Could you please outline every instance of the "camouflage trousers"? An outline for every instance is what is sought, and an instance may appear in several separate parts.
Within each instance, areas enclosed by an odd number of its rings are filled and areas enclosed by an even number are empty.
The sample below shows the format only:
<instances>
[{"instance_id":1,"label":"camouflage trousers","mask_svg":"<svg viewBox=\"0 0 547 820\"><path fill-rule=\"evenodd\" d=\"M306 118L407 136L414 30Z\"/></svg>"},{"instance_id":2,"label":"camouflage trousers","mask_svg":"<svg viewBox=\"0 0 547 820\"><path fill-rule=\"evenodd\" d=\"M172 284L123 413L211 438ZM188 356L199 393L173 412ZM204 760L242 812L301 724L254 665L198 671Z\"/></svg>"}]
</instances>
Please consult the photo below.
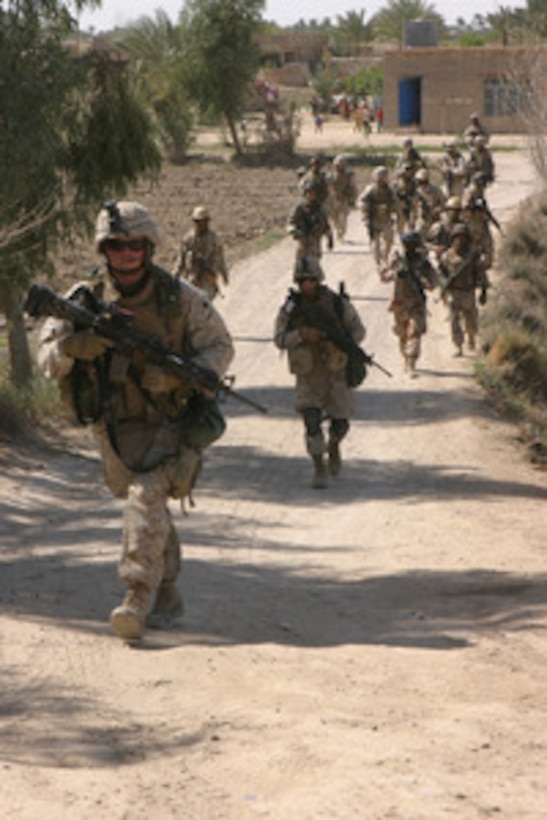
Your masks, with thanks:
<instances>
[{"instance_id":1,"label":"camouflage trousers","mask_svg":"<svg viewBox=\"0 0 547 820\"><path fill-rule=\"evenodd\" d=\"M451 331L452 341L457 347L461 347L464 341L464 331L462 327L462 320L467 334L468 341L473 341L478 329L478 311L474 291L453 290L450 294L450 299L449 303L450 311Z\"/></svg>"},{"instance_id":2,"label":"camouflage trousers","mask_svg":"<svg viewBox=\"0 0 547 820\"><path fill-rule=\"evenodd\" d=\"M401 353L405 358L418 359L421 352L421 337L426 331L426 316L425 309L412 309L403 305L396 305L392 307L394 318L394 323L393 332L398 336L400 349Z\"/></svg>"},{"instance_id":3,"label":"camouflage trousers","mask_svg":"<svg viewBox=\"0 0 547 820\"><path fill-rule=\"evenodd\" d=\"M394 226L392 221L387 221L380 224L375 225L371 242L373 254L377 267L382 267L387 263L394 241Z\"/></svg>"},{"instance_id":4,"label":"camouflage trousers","mask_svg":"<svg viewBox=\"0 0 547 820\"><path fill-rule=\"evenodd\" d=\"M334 199L330 208L330 214L338 239L342 239L346 233L348 220L348 216L350 208L346 202Z\"/></svg>"},{"instance_id":5,"label":"camouflage trousers","mask_svg":"<svg viewBox=\"0 0 547 820\"><path fill-rule=\"evenodd\" d=\"M177 464L177 459L168 458L153 470L141 473L132 472L121 461L111 447L105 433L96 431L101 452L105 482L114 496L126 499L124 514L122 545L122 553L118 568L120 577L129 587L137 583L143 584L150 590L156 589L162 581L174 581L179 573L181 565L181 547L168 505L168 499L172 493Z\"/></svg>"}]
</instances>

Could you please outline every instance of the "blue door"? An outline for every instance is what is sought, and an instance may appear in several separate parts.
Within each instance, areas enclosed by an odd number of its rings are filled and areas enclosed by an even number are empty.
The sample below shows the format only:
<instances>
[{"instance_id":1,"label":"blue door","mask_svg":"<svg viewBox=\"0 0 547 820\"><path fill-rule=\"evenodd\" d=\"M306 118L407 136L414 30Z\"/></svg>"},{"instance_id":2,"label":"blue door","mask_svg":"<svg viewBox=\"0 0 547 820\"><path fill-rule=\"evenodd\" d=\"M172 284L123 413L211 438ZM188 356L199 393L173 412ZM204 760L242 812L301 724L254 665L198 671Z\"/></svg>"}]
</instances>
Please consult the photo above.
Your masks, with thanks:
<instances>
[{"instance_id":1,"label":"blue door","mask_svg":"<svg viewBox=\"0 0 547 820\"><path fill-rule=\"evenodd\" d=\"M421 125L421 77L407 78L399 81L399 126L417 126Z\"/></svg>"}]
</instances>

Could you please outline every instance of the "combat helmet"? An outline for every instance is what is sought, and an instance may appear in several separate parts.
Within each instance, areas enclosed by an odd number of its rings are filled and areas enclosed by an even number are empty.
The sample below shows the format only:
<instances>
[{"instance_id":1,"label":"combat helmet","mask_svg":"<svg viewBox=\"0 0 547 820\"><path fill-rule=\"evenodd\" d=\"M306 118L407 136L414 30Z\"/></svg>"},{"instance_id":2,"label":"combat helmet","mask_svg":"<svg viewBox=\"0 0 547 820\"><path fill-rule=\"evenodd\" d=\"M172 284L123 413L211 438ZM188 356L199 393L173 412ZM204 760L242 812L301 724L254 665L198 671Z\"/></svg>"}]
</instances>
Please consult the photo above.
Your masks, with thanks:
<instances>
[{"instance_id":1,"label":"combat helmet","mask_svg":"<svg viewBox=\"0 0 547 820\"><path fill-rule=\"evenodd\" d=\"M209 212L205 206L199 205L201 206L197 206L193 209L192 216L192 221L202 221L210 219L210 215Z\"/></svg>"},{"instance_id":2,"label":"combat helmet","mask_svg":"<svg viewBox=\"0 0 547 820\"><path fill-rule=\"evenodd\" d=\"M470 231L467 225L461 222L455 224L450 233L450 237L451 241L458 236L463 236L469 239L470 235Z\"/></svg>"},{"instance_id":3,"label":"combat helmet","mask_svg":"<svg viewBox=\"0 0 547 820\"><path fill-rule=\"evenodd\" d=\"M415 230L411 230L405 232L401 234L400 238L401 242L405 247L414 246L418 246L422 244L422 237L419 231Z\"/></svg>"},{"instance_id":4,"label":"combat helmet","mask_svg":"<svg viewBox=\"0 0 547 820\"><path fill-rule=\"evenodd\" d=\"M98 253L102 252L103 244L106 240L122 236L135 236L147 238L152 250L159 241L159 235L156 225L147 208L139 203L131 201L109 201L104 203L97 217L95 229L95 248Z\"/></svg>"},{"instance_id":5,"label":"combat helmet","mask_svg":"<svg viewBox=\"0 0 547 820\"><path fill-rule=\"evenodd\" d=\"M296 261L293 273L293 282L299 282L305 279L312 278L321 283L324 279L324 274L317 258L310 256L300 258Z\"/></svg>"},{"instance_id":6,"label":"combat helmet","mask_svg":"<svg viewBox=\"0 0 547 820\"><path fill-rule=\"evenodd\" d=\"M387 166L379 166L374 169L372 176L375 181L376 181L382 178L386 178L389 173Z\"/></svg>"}]
</instances>

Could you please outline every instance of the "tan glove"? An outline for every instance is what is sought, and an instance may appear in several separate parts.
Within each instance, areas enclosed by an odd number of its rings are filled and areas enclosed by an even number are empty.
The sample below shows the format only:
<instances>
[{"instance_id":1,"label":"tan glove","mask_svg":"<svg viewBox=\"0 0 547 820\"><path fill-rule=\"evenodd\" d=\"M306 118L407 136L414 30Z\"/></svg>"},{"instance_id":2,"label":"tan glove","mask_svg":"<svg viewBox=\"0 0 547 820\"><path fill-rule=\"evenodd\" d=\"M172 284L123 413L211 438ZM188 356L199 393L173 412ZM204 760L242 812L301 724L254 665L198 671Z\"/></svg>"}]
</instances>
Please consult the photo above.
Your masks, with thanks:
<instances>
[{"instance_id":1,"label":"tan glove","mask_svg":"<svg viewBox=\"0 0 547 820\"><path fill-rule=\"evenodd\" d=\"M72 358L88 361L92 361L102 355L115 344L110 340L104 337L97 335L90 329L86 329L72 334L66 337L61 343L61 349L64 354Z\"/></svg>"},{"instance_id":2,"label":"tan glove","mask_svg":"<svg viewBox=\"0 0 547 820\"><path fill-rule=\"evenodd\" d=\"M166 372L161 368L151 364L147 364L141 378L141 384L144 389L152 393L168 393L174 390L183 389L183 382L178 378Z\"/></svg>"},{"instance_id":3,"label":"tan glove","mask_svg":"<svg viewBox=\"0 0 547 820\"><path fill-rule=\"evenodd\" d=\"M324 333L316 328L306 326L299 329L300 338L304 342L313 344L318 342L325 337Z\"/></svg>"}]
</instances>

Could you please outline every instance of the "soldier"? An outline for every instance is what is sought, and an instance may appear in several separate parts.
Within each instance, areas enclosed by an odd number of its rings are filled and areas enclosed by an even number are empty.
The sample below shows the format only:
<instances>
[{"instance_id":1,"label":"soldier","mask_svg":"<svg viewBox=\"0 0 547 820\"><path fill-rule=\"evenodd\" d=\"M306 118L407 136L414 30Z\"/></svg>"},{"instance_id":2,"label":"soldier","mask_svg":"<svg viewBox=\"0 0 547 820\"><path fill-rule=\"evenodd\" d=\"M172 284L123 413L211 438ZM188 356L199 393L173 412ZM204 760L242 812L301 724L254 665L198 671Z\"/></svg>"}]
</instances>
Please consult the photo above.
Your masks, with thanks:
<instances>
[{"instance_id":1,"label":"soldier","mask_svg":"<svg viewBox=\"0 0 547 820\"><path fill-rule=\"evenodd\" d=\"M399 171L392 187L399 201L399 213L397 221L397 230L399 234L414 229L417 209L415 173L412 163L405 163Z\"/></svg>"},{"instance_id":2,"label":"soldier","mask_svg":"<svg viewBox=\"0 0 547 820\"><path fill-rule=\"evenodd\" d=\"M485 268L479 254L472 246L470 232L464 224L460 223L453 228L450 248L442 254L439 265L439 278L443 299L448 299L450 313L452 341L456 347L456 355L461 356L465 336L461 326L463 320L469 349L474 351L476 335L478 330L478 311L476 299L476 290L480 288L479 304L484 305L487 300L488 281Z\"/></svg>"},{"instance_id":3,"label":"soldier","mask_svg":"<svg viewBox=\"0 0 547 820\"><path fill-rule=\"evenodd\" d=\"M341 155L337 155L333 162L333 171L329 181L330 196L327 202L338 240L343 240L346 231L349 211L356 205L357 191L354 172L349 168L346 159Z\"/></svg>"},{"instance_id":4,"label":"soldier","mask_svg":"<svg viewBox=\"0 0 547 820\"><path fill-rule=\"evenodd\" d=\"M58 380L63 394L72 398L78 415L91 421L101 456L105 483L116 497L125 498L123 549L118 572L128 589L122 603L111 612L110 621L117 636L128 641L141 638L146 624L155 627L166 626L182 612L182 601L176 584L181 562L180 544L168 506L168 499L189 496L200 462L200 452L190 440L183 416L191 404L204 399L180 379L147 362L139 350L131 357L113 348L111 342L90 330L79 330L64 320L47 319L40 332L38 362L45 375ZM106 268L100 289L106 299L133 316L134 329L219 375L223 374L233 355L232 343L225 325L205 294L184 280L178 281L151 261L159 237L156 226L146 207L134 202L108 203L99 213L96 225L95 248L105 258ZM150 600L155 591L152 613L147 617Z\"/></svg>"},{"instance_id":5,"label":"soldier","mask_svg":"<svg viewBox=\"0 0 547 820\"><path fill-rule=\"evenodd\" d=\"M461 196L467 181L467 174L466 161L464 156L458 149L456 141L451 140L444 143L445 151L441 158L439 167L443 177L444 185L444 192L447 197Z\"/></svg>"},{"instance_id":6,"label":"soldier","mask_svg":"<svg viewBox=\"0 0 547 820\"><path fill-rule=\"evenodd\" d=\"M388 310L392 312L394 317L393 331L399 340L399 347L405 363L405 369L412 379L416 376L416 364L421 352L421 338L427 330L426 290L434 289L437 281L435 271L428 259L422 244L421 236L418 231L410 231L401 236L403 256L396 250L389 263L379 274L383 282L394 282L394 291Z\"/></svg>"},{"instance_id":7,"label":"soldier","mask_svg":"<svg viewBox=\"0 0 547 820\"><path fill-rule=\"evenodd\" d=\"M450 247L452 236L452 231L455 225L460 221L461 215L461 201L460 197L453 196L448 199L443 209L440 219L433 224L427 233L425 241L427 246L432 253L435 259L439 259L443 252Z\"/></svg>"},{"instance_id":8,"label":"soldier","mask_svg":"<svg viewBox=\"0 0 547 820\"><path fill-rule=\"evenodd\" d=\"M194 228L183 237L173 271L176 277L182 276L190 281L196 287L205 291L211 301L215 298L219 291L218 279L222 279L225 286L229 284L229 276L224 257L223 244L216 232L210 229L210 214L204 206L196 206L192 213Z\"/></svg>"},{"instance_id":9,"label":"soldier","mask_svg":"<svg viewBox=\"0 0 547 820\"><path fill-rule=\"evenodd\" d=\"M414 145L413 138L408 137L403 140L403 148L402 153L397 163L397 169L402 168L403 165L408 164L412 165L413 170L415 174L420 169L426 167L426 162Z\"/></svg>"},{"instance_id":10,"label":"soldier","mask_svg":"<svg viewBox=\"0 0 547 820\"><path fill-rule=\"evenodd\" d=\"M501 234L502 232L500 224L491 211L485 198L486 177L480 172L473 176L471 183L466 189L462 198L462 221L468 226L471 236L471 240L474 246L479 252L486 270L492 268L494 257L494 242L490 226L493 223Z\"/></svg>"},{"instance_id":11,"label":"soldier","mask_svg":"<svg viewBox=\"0 0 547 820\"><path fill-rule=\"evenodd\" d=\"M303 194L305 186L310 182L314 185L316 191L318 203L325 206L329 193L329 186L327 177L322 168L321 156L313 156L309 162L308 168L302 176L299 183L300 189Z\"/></svg>"},{"instance_id":12,"label":"soldier","mask_svg":"<svg viewBox=\"0 0 547 820\"><path fill-rule=\"evenodd\" d=\"M487 143L489 140L489 134L486 128L481 121L478 113L475 112L469 115L469 124L465 129L463 133L463 138L467 145L470 146L474 143L476 137L480 136L485 138Z\"/></svg>"},{"instance_id":13,"label":"soldier","mask_svg":"<svg viewBox=\"0 0 547 820\"><path fill-rule=\"evenodd\" d=\"M416 197L417 203L416 229L419 230L424 239L433 223L439 219L446 200L441 188L430 181L429 173L427 169L423 168L417 172L415 177L417 185Z\"/></svg>"},{"instance_id":14,"label":"soldier","mask_svg":"<svg viewBox=\"0 0 547 820\"><path fill-rule=\"evenodd\" d=\"M377 267L384 265L388 258L394 241L394 223L400 219L400 206L398 198L389 183L389 175L387 167L381 165L373 172L373 182L366 187L359 198L359 203L372 247Z\"/></svg>"},{"instance_id":15,"label":"soldier","mask_svg":"<svg viewBox=\"0 0 547 820\"><path fill-rule=\"evenodd\" d=\"M470 149L470 155L466 164L467 178L470 179L477 173L482 173L485 178L486 185L490 184L494 181L495 175L495 167L492 155L486 144L486 138L483 136L477 136L474 141Z\"/></svg>"},{"instance_id":16,"label":"soldier","mask_svg":"<svg viewBox=\"0 0 547 820\"><path fill-rule=\"evenodd\" d=\"M332 230L326 209L319 200L318 193L316 186L312 181L308 180L303 187L304 194L304 200L297 205L289 219L288 231L297 242L296 258L298 259L309 256L320 258L322 254L321 240L326 237L328 250L332 249L334 240Z\"/></svg>"},{"instance_id":17,"label":"soldier","mask_svg":"<svg viewBox=\"0 0 547 820\"><path fill-rule=\"evenodd\" d=\"M347 378L348 355L329 338L329 328L357 344L365 337L365 329L357 312L347 296L335 293L322 283L324 276L318 260L313 257L305 257L296 262L293 278L299 290L290 290L288 298L277 314L274 332L274 342L279 349L288 351L289 368L296 378L295 410L302 415L305 431L306 448L313 461L314 468L312 487L319 489L327 487L327 466L332 477L338 475L341 467L340 443L350 429L349 419L353 412L353 397ZM309 314L322 316L324 329L319 331ZM329 420L328 442L326 441L322 425L325 419ZM324 463L328 453L328 465Z\"/></svg>"}]
</instances>

